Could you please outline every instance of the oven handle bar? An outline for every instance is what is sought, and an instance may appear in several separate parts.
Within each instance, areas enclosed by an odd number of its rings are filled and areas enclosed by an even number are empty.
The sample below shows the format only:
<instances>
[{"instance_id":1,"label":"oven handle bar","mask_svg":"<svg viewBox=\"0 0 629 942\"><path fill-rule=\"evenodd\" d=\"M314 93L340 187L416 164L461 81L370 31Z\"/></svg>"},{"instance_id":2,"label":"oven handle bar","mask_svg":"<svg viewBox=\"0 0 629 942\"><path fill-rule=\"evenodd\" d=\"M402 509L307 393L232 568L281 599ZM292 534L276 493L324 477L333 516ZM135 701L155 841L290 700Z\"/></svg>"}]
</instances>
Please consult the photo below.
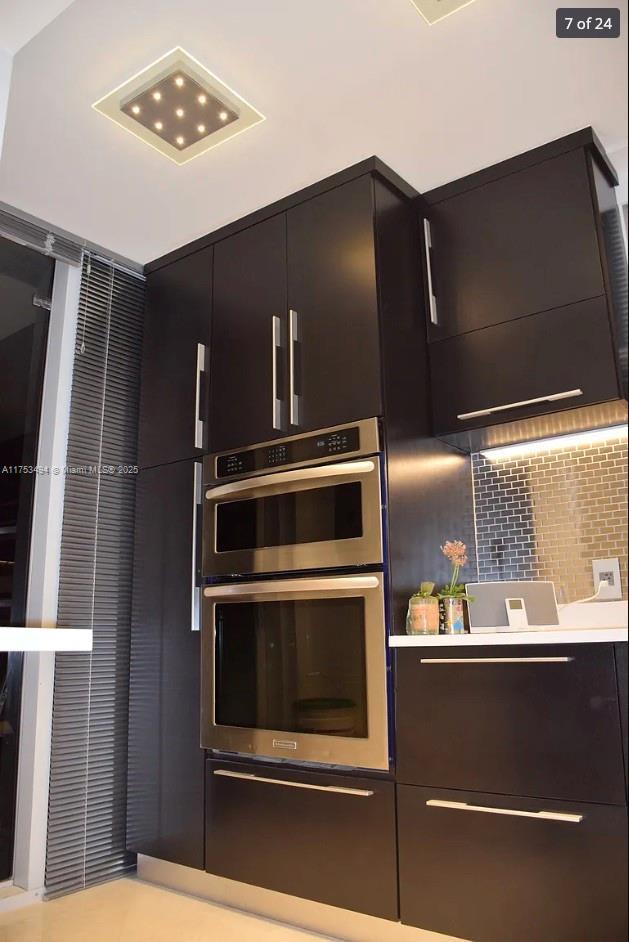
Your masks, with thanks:
<instances>
[{"instance_id":1,"label":"oven handle bar","mask_svg":"<svg viewBox=\"0 0 629 942\"><path fill-rule=\"evenodd\" d=\"M306 783L283 780L260 776L250 773L244 773L220 769L213 771L213 775L237 779L309 790L319 791L358 797L369 797L373 796L374 792L370 790L343 787L339 786L325 786Z\"/></svg>"},{"instance_id":2,"label":"oven handle bar","mask_svg":"<svg viewBox=\"0 0 629 942\"><path fill-rule=\"evenodd\" d=\"M316 579L280 580L240 584L208 586L203 589L204 598L219 598L242 597L259 595L285 593L292 596L302 593L319 592L333 592L337 590L359 590L376 588L380 587L380 579L376 576L352 576L348 577L333 577Z\"/></svg>"},{"instance_id":3,"label":"oven handle bar","mask_svg":"<svg viewBox=\"0 0 629 942\"><path fill-rule=\"evenodd\" d=\"M241 493L262 489L280 484L288 484L311 480L358 475L365 475L374 471L376 466L373 460L363 460L274 473L214 487L206 491L206 499L214 499L218 497L231 496Z\"/></svg>"}]
</instances>

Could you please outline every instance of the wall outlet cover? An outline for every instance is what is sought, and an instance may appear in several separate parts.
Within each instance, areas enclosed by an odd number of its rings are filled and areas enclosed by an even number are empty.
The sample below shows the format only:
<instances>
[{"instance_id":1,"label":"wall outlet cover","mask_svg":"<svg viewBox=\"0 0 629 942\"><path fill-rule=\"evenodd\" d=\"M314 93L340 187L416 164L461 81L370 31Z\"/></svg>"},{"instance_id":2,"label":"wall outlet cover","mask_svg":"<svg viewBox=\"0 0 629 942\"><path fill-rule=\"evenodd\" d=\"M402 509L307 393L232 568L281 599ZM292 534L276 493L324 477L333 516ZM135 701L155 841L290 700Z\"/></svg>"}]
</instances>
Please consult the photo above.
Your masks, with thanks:
<instances>
[{"instance_id":1,"label":"wall outlet cover","mask_svg":"<svg viewBox=\"0 0 629 942\"><path fill-rule=\"evenodd\" d=\"M599 600L607 600L622 599L622 590L619 560L618 558L610 558L606 559L598 559L592 560L594 591L596 592L601 581L605 581L609 584L602 588L598 596Z\"/></svg>"}]
</instances>

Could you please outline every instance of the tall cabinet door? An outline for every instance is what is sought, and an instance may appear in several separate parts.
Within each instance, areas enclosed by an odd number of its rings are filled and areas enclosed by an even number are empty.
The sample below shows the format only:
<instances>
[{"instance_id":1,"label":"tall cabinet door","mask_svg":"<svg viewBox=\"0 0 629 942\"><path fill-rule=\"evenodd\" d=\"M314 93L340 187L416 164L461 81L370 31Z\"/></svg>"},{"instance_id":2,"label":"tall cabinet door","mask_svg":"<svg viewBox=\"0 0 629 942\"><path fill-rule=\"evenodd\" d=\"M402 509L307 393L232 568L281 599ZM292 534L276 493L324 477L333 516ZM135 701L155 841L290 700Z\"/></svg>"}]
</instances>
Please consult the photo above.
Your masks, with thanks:
<instances>
[{"instance_id":1,"label":"tall cabinet door","mask_svg":"<svg viewBox=\"0 0 629 942\"><path fill-rule=\"evenodd\" d=\"M130 685L127 844L129 850L195 868L203 869L204 753L200 746L200 640L198 610L200 590L196 588L201 487L201 462L190 460L141 471L138 479Z\"/></svg>"},{"instance_id":2,"label":"tall cabinet door","mask_svg":"<svg viewBox=\"0 0 629 942\"><path fill-rule=\"evenodd\" d=\"M223 451L272 439L286 433L285 416L286 252L286 216L280 214L215 244L214 289L210 408L211 422L211 451Z\"/></svg>"},{"instance_id":3,"label":"tall cabinet door","mask_svg":"<svg viewBox=\"0 0 629 942\"><path fill-rule=\"evenodd\" d=\"M291 433L327 427L381 414L378 314L374 228L374 198L372 177L366 175L307 201L287 213L288 298L289 306L289 429Z\"/></svg>"},{"instance_id":4,"label":"tall cabinet door","mask_svg":"<svg viewBox=\"0 0 629 942\"><path fill-rule=\"evenodd\" d=\"M211 316L212 247L185 257L149 274L147 281L147 303L144 333L139 436L139 463L141 467L150 467L203 454L207 449L205 393Z\"/></svg>"}]
</instances>

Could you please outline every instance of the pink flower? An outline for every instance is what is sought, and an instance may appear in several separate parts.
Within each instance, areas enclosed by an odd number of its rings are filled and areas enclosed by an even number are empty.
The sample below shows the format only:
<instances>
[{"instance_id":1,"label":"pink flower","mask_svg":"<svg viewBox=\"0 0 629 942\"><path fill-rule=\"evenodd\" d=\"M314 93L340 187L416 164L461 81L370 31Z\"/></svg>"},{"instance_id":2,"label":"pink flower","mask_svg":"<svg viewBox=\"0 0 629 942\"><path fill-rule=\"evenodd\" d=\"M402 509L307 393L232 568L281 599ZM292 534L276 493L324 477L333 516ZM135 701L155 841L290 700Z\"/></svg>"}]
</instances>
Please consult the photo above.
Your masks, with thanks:
<instances>
[{"instance_id":1,"label":"pink flower","mask_svg":"<svg viewBox=\"0 0 629 942\"><path fill-rule=\"evenodd\" d=\"M461 540L456 540L454 541L446 541L441 548L442 553L447 557L454 567L464 567L468 561L466 553L466 546Z\"/></svg>"}]
</instances>

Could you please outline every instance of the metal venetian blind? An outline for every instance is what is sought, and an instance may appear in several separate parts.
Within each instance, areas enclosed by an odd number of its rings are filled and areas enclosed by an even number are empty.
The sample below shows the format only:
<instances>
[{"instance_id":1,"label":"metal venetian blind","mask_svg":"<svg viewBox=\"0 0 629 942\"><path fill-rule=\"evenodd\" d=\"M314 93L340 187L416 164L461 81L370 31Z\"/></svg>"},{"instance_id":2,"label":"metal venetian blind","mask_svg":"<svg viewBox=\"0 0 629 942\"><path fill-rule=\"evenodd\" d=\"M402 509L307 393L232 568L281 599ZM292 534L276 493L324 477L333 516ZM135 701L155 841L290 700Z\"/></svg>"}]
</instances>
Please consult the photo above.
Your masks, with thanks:
<instances>
[{"instance_id":1,"label":"metal venetian blind","mask_svg":"<svg viewBox=\"0 0 629 942\"><path fill-rule=\"evenodd\" d=\"M82 247L70 239L28 220L19 217L0 209L0 235L73 265L81 265Z\"/></svg>"},{"instance_id":2,"label":"metal venetian blind","mask_svg":"<svg viewBox=\"0 0 629 942\"><path fill-rule=\"evenodd\" d=\"M94 641L92 653L63 653L56 656L46 868L46 894L53 896L103 881L134 866L134 857L125 850L128 691L135 480L133 474L109 473L109 469L136 464L136 454L144 293L144 280L88 253L84 258L74 366L67 464L69 468L88 468L86 473L67 473L61 553L58 622L61 627L93 627Z\"/></svg>"}]
</instances>

